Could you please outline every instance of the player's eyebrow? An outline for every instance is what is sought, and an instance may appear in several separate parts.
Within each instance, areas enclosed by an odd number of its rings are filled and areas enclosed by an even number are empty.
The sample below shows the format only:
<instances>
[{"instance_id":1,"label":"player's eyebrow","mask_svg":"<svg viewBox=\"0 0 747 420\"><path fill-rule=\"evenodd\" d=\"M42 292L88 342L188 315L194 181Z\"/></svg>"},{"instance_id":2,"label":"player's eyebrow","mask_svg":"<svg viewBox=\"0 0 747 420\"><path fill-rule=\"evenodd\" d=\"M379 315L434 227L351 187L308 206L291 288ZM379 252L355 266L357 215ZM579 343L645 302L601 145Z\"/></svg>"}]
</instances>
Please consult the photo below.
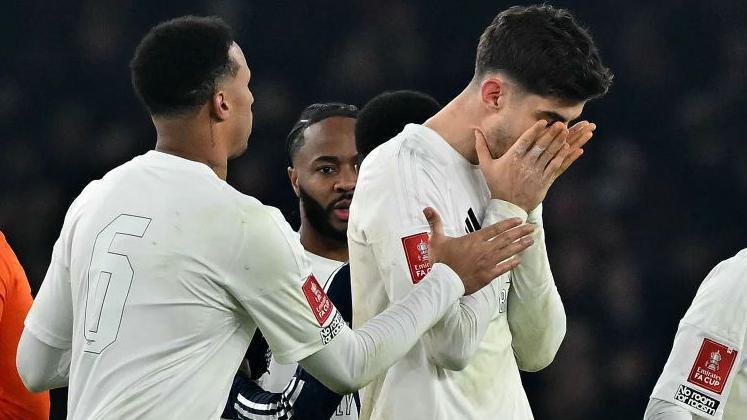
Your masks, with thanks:
<instances>
[{"instance_id":1,"label":"player's eyebrow","mask_svg":"<svg viewBox=\"0 0 747 420\"><path fill-rule=\"evenodd\" d=\"M323 162L333 163L336 164L340 162L340 160L337 156L321 155L323 156L319 156L314 159L313 159L312 163Z\"/></svg>"},{"instance_id":2,"label":"player's eyebrow","mask_svg":"<svg viewBox=\"0 0 747 420\"><path fill-rule=\"evenodd\" d=\"M536 116L541 119L545 119L548 123L548 125L553 124L551 123L558 122L567 123L569 122L566 117L563 116L556 112L547 110L536 112Z\"/></svg>"}]
</instances>

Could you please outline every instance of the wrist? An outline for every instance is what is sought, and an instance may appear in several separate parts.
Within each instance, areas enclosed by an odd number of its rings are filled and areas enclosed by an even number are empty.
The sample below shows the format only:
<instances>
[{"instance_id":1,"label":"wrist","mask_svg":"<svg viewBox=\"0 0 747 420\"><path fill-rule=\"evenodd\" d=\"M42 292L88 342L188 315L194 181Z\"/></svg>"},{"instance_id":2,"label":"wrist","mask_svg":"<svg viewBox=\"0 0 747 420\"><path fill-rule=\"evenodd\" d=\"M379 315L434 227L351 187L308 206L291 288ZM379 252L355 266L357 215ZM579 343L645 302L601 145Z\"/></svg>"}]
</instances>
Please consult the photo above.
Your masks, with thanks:
<instances>
[{"instance_id":1,"label":"wrist","mask_svg":"<svg viewBox=\"0 0 747 420\"><path fill-rule=\"evenodd\" d=\"M492 199L488 202L483 220L485 225L492 224L510 218L518 218L522 220L522 222L526 222L528 218L528 212L520 206L508 201L500 199Z\"/></svg>"},{"instance_id":2,"label":"wrist","mask_svg":"<svg viewBox=\"0 0 747 420\"><path fill-rule=\"evenodd\" d=\"M456 272L448 264L441 262L439 263L433 264L429 274L432 276L440 277L441 281L446 281L451 285L450 290L455 294L456 298L461 297L465 292L465 286L462 280Z\"/></svg>"}]
</instances>

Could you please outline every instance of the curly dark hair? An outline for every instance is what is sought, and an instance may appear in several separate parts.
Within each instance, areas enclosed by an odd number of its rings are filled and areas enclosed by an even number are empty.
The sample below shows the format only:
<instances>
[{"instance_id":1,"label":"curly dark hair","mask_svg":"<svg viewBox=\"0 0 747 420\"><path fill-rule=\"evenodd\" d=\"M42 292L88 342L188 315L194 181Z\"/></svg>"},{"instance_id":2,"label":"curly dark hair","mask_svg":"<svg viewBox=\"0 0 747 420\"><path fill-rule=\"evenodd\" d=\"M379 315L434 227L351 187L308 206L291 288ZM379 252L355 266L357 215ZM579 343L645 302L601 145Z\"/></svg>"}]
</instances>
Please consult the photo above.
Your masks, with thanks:
<instances>
[{"instance_id":1,"label":"curly dark hair","mask_svg":"<svg viewBox=\"0 0 747 420\"><path fill-rule=\"evenodd\" d=\"M524 7L514 6L498 14L482 34L477 48L475 72L475 80L494 70L503 72L528 92L574 102L592 99L606 94L613 80L613 74L602 62L597 48L588 31L579 25L569 11L544 4Z\"/></svg>"},{"instance_id":2,"label":"curly dark hair","mask_svg":"<svg viewBox=\"0 0 747 420\"><path fill-rule=\"evenodd\" d=\"M132 83L136 93L150 113L154 115L172 116L186 113L206 103L214 93L219 79L227 75L235 75L239 65L229 58L228 51L234 40L233 31L221 18L212 17L182 16L159 24L151 29L140 42L130 63Z\"/></svg>"}]
</instances>

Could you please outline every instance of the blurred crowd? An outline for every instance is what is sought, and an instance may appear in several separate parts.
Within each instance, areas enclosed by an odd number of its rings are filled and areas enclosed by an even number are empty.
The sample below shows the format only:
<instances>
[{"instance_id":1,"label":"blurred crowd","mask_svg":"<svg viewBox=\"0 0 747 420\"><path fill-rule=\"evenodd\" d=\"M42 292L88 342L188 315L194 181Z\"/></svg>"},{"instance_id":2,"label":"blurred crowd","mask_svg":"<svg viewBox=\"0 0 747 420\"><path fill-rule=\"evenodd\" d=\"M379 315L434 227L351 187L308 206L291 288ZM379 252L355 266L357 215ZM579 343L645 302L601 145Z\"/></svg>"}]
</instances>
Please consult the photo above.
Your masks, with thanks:
<instances>
[{"instance_id":1,"label":"blurred crowd","mask_svg":"<svg viewBox=\"0 0 747 420\"><path fill-rule=\"evenodd\" d=\"M608 97L588 104L584 115L599 127L583 158L555 184L544 204L550 261L568 314L568 334L554 363L542 372L523 376L536 419L640 419L649 394L668 354L676 327L702 279L715 264L747 246L747 138L743 133L747 102L747 3L740 1L634 0L625 2L562 1L553 4L571 9L591 30L606 62L617 76ZM25 267L34 292L42 282L67 206L90 180L154 146L155 132L131 90L127 65L136 44L149 27L162 20L184 14L214 14L224 17L236 30L252 72L255 125L247 153L229 164L229 182L241 191L280 208L292 224L297 224L297 205L287 180L283 139L303 107L311 102L338 101L360 105L380 91L405 88L426 91L445 104L470 80L477 38L496 13L515 3L497 2L360 1L356 2L201 0L160 1L90 0L67 2L31 1L4 3L1 16L3 61L0 79L0 226ZM64 418L64 390L53 393L53 418Z\"/></svg>"}]
</instances>

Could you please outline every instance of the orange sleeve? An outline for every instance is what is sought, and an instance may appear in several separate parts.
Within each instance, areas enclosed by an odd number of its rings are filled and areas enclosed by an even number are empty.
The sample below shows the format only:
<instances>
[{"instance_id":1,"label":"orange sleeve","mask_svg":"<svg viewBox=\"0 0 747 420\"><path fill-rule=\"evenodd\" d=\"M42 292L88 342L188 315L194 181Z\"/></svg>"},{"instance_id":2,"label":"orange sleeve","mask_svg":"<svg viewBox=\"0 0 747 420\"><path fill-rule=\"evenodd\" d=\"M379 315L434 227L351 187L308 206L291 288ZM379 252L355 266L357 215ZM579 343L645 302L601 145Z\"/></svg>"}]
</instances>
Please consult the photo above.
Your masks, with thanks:
<instances>
[{"instance_id":1,"label":"orange sleeve","mask_svg":"<svg viewBox=\"0 0 747 420\"><path fill-rule=\"evenodd\" d=\"M11 271L9 265L9 259L10 255L7 253L11 252L10 248L5 238L4 234L0 231L0 323L2 320L6 297L8 293L8 285L11 279Z\"/></svg>"}]
</instances>

